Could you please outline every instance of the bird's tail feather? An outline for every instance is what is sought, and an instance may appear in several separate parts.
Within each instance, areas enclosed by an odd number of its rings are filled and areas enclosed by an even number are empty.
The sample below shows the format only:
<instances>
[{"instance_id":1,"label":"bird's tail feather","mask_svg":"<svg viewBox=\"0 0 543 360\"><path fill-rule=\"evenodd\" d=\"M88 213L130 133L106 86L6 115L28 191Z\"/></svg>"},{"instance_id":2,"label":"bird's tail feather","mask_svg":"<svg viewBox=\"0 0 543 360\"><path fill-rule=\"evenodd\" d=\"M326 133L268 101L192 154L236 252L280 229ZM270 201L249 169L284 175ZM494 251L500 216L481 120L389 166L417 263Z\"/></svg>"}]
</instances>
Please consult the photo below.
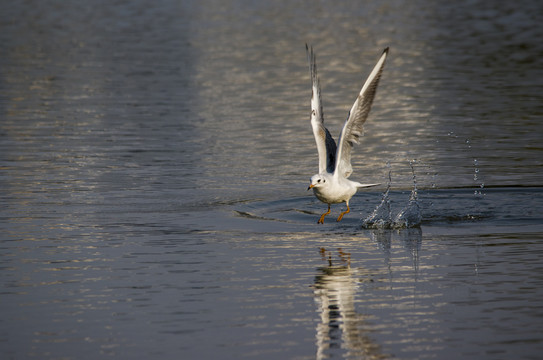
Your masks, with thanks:
<instances>
[{"instance_id":1,"label":"bird's tail feather","mask_svg":"<svg viewBox=\"0 0 543 360\"><path fill-rule=\"evenodd\" d=\"M382 184L376 183L378 184L365 184L357 183L357 188L363 188L377 186Z\"/></svg>"}]
</instances>

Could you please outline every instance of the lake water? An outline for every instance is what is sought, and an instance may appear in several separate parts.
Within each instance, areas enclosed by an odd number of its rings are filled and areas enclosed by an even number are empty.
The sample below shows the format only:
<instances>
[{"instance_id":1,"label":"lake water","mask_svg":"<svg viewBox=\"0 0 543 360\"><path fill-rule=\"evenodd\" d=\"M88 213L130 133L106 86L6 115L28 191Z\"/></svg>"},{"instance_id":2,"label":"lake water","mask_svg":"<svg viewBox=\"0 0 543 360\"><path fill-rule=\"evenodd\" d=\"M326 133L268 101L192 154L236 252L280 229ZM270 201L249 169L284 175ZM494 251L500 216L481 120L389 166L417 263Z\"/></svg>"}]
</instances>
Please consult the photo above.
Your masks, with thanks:
<instances>
[{"instance_id":1,"label":"lake water","mask_svg":"<svg viewBox=\"0 0 543 360\"><path fill-rule=\"evenodd\" d=\"M314 359L539 359L543 350L543 48L542 11L540 1L346 1L339 4L325 1L24 1L5 6L0 15L0 356L4 359ZM366 76L386 45L391 50L362 142L353 152L353 180L383 184L360 192L351 200L351 212L338 224L334 220L345 205L334 205L323 226L315 223L326 207L305 190L317 167L317 156L309 121L310 82L304 43L313 44L318 58L326 123L335 138ZM388 222L408 208L423 220L415 228L369 226L368 217Z\"/></svg>"}]
</instances>

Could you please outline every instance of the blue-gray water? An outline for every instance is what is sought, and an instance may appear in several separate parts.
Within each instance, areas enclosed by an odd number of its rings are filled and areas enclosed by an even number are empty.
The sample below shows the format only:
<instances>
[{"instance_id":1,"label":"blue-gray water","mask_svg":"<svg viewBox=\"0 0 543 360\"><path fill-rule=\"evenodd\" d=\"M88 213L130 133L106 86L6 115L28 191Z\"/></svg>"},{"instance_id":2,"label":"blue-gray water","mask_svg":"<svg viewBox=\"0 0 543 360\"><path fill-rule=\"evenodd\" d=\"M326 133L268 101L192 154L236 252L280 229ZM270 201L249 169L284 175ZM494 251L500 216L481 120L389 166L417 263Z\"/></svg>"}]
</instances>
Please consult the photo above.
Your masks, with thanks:
<instances>
[{"instance_id":1,"label":"blue-gray water","mask_svg":"<svg viewBox=\"0 0 543 360\"><path fill-rule=\"evenodd\" d=\"M543 351L543 46L542 9L539 1L346 1L339 4L325 1L20 1L4 6L0 15L0 353L1 359L306 359L337 358L360 359L538 359ZM383 183L354 196L350 212L339 224L333 220L344 207L337 204L323 226L315 223L326 207L305 190L318 165L309 121L310 84L304 43L313 44L318 58L326 122L335 138L362 83L384 47L392 48L361 145L354 150L352 180ZM361 226L379 205L389 184L387 200L392 218L406 208L415 184L422 225L411 229L368 229Z\"/></svg>"}]
</instances>

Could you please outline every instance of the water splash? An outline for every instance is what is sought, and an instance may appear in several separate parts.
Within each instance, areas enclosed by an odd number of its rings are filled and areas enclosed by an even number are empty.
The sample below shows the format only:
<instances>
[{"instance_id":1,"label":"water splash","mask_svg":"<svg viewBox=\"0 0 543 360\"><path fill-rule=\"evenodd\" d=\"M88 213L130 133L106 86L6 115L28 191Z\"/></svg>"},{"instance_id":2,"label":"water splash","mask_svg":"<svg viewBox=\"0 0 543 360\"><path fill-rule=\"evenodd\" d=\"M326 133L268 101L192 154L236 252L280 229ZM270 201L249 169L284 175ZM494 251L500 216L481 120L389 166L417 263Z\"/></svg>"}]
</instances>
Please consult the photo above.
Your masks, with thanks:
<instances>
[{"instance_id":1,"label":"water splash","mask_svg":"<svg viewBox=\"0 0 543 360\"><path fill-rule=\"evenodd\" d=\"M416 160L412 160L410 163L413 179L413 186L408 203L396 216L393 221L392 217L391 202L389 196L391 181L391 172L389 169L387 187L383 195L381 202L376 208L363 222L362 226L367 229L398 229L419 227L422 221L422 216L418 200L417 180L414 168Z\"/></svg>"},{"instance_id":2,"label":"water splash","mask_svg":"<svg viewBox=\"0 0 543 360\"><path fill-rule=\"evenodd\" d=\"M473 179L476 184L479 180L482 183L478 184L479 189L475 189L474 194L476 196L482 196L486 195L483 192L484 186L484 182L482 182L479 174L480 172L478 160L475 157L473 161L474 168L474 172Z\"/></svg>"},{"instance_id":3,"label":"water splash","mask_svg":"<svg viewBox=\"0 0 543 360\"><path fill-rule=\"evenodd\" d=\"M392 228L392 220L391 205L390 201L389 194L391 183L391 172L389 169L388 176L387 188L383 194L381 202L375 209L367 218L363 220L362 227L369 229L383 229Z\"/></svg>"},{"instance_id":4,"label":"water splash","mask_svg":"<svg viewBox=\"0 0 543 360\"><path fill-rule=\"evenodd\" d=\"M410 162L413 179L413 186L408 203L397 215L394 221L394 228L408 228L419 227L422 221L422 216L420 208L418 201L417 180L416 175L414 169L414 164L416 163L416 159Z\"/></svg>"}]
</instances>

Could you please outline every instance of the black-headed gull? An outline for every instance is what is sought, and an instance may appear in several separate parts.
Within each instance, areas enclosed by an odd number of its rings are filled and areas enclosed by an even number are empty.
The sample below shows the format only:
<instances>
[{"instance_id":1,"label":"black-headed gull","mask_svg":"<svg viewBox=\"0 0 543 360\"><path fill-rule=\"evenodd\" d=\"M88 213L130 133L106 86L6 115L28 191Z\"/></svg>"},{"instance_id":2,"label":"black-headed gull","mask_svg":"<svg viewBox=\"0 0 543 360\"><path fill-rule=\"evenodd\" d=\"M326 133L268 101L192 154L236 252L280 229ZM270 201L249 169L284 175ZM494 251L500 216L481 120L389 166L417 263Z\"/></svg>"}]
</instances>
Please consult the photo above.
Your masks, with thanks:
<instances>
[{"instance_id":1,"label":"black-headed gull","mask_svg":"<svg viewBox=\"0 0 543 360\"><path fill-rule=\"evenodd\" d=\"M318 223L324 223L324 217L330 213L330 205L345 202L348 210L341 212L336 221L340 221L344 215L350 212L349 201L359 188L372 187L380 184L364 184L347 179L352 174L351 151L354 144L358 142L363 130L363 125L368 116L384 66L388 51L388 46L383 52L363 86L350 111L339 137L338 146L324 125L324 121L321 98L319 81L315 56L313 49L306 46L310 69L312 84L311 113L311 122L319 157L319 173L311 177L311 182L307 190L312 189L317 198L328 205L328 211L320 216Z\"/></svg>"}]
</instances>

